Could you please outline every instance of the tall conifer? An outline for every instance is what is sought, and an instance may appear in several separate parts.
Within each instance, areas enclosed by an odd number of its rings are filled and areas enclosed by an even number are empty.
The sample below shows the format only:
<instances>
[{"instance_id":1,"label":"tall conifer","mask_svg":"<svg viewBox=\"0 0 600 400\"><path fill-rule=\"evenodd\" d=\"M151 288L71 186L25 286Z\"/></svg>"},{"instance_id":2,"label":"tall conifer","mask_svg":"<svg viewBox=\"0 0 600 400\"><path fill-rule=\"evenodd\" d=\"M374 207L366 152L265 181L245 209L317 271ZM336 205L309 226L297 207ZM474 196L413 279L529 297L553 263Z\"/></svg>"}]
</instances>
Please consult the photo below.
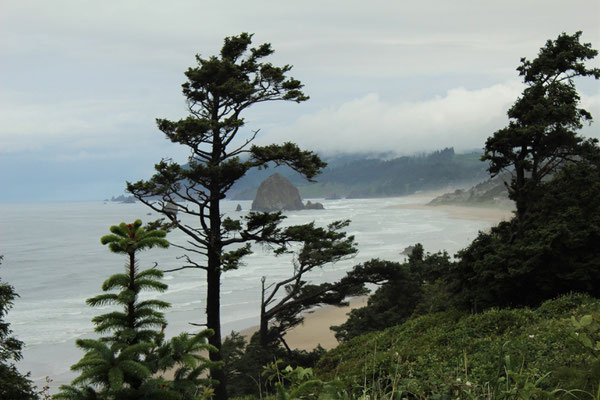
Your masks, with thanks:
<instances>
[{"instance_id":1,"label":"tall conifer","mask_svg":"<svg viewBox=\"0 0 600 400\"><path fill-rule=\"evenodd\" d=\"M209 340L219 351L210 355L212 360L221 361L220 281L222 272L238 268L243 257L251 253L250 244L254 242L280 242L284 240L277 226L282 219L280 214L251 214L245 219L235 221L223 219L220 203L234 183L252 168L265 168L271 165L287 165L310 180L326 165L314 153L300 150L293 142L263 146L251 145L259 131L244 132L244 119L240 115L251 106L270 101L293 101L299 103L309 99L302 91L303 86L300 81L287 76L293 67L289 65L278 67L264 60L274 52L268 42L252 48L252 34L243 33L225 39L219 55L206 58L196 55L197 66L186 70L187 81L182 86L189 115L179 121L157 120L158 127L170 141L187 146L190 154L187 165L183 166L169 160L163 160L155 166L157 172L150 180L127 184L127 190L140 201L168 218L177 228L188 236L188 244L182 247L186 252L186 264L180 268L196 268L206 271L207 290L206 299L206 324L216 333ZM223 371L213 368L210 375L222 382L216 389L216 400L227 399ZM190 224L191 219L183 220L181 213L190 216L199 224Z\"/></svg>"},{"instance_id":2,"label":"tall conifer","mask_svg":"<svg viewBox=\"0 0 600 400\"><path fill-rule=\"evenodd\" d=\"M575 77L587 77L600 78L600 68L588 68L584 63L595 58L598 53L589 43L580 43L581 32L577 32L573 35L562 34L555 40L548 40L533 61L521 58L521 64L517 69L526 87L522 95L508 111L509 125L495 132L486 142L482 159L489 162L489 172L494 176L504 170L513 172L513 178L508 186L510 198L516 202L517 219L520 224L536 198L543 179L552 174L567 160L575 160L588 148L577 131L582 128L584 122L592 123L592 115L580 106L580 97L575 86Z\"/></svg>"}]
</instances>

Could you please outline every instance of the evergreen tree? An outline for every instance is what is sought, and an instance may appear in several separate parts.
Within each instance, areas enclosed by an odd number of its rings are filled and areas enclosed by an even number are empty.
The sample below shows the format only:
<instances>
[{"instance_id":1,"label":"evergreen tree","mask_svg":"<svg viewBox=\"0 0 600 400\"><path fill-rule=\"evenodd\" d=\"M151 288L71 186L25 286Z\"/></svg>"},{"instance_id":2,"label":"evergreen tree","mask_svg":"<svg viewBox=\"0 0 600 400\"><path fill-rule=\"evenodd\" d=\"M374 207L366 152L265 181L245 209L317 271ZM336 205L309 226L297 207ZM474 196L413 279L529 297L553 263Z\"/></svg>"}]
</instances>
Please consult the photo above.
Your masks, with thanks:
<instances>
[{"instance_id":1,"label":"evergreen tree","mask_svg":"<svg viewBox=\"0 0 600 400\"><path fill-rule=\"evenodd\" d=\"M0 399L37 399L37 395L30 380L28 375L23 375L19 372L14 364L22 358L21 352L23 343L11 335L10 324L5 321L6 314L13 304L14 299L19 296L12 286L0 280ZM4 257L0 255L0 266Z\"/></svg>"},{"instance_id":2,"label":"evergreen tree","mask_svg":"<svg viewBox=\"0 0 600 400\"><path fill-rule=\"evenodd\" d=\"M363 294L362 285L357 288L355 284L346 284L346 282L328 283L317 285L309 284L306 280L306 275L317 268L321 268L326 264L343 260L353 256L357 253L353 236L348 237L340 230L349 225L349 220L332 222L326 228L316 227L311 223L299 226L293 226L286 229L283 235L292 240L301 242L302 246L295 257L293 274L288 278L265 287L266 276L262 280L262 296L259 335L259 343L265 348L274 343L280 342L291 352L285 341L284 336L287 331L303 322L302 312L316 306L327 304L340 306L345 305L344 300L349 295ZM281 295L281 288L286 292Z\"/></svg>"},{"instance_id":3,"label":"evergreen tree","mask_svg":"<svg viewBox=\"0 0 600 400\"><path fill-rule=\"evenodd\" d=\"M139 270L136 255L139 251L156 247L165 248L169 247L165 231L156 229L152 226L144 228L140 219L131 224L122 223L110 228L112 234L101 237L102 244L107 244L112 252L126 255L128 259L124 273L113 275L103 283L102 288L105 293L87 300L87 304L93 307L116 304L120 309L93 318L96 332L107 335L98 340L88 339L78 339L75 344L85 352L84 357L70 368L80 374L69 386L61 385L61 392L53 398L74 400L91 399L177 399L201 399L200 388L212 382L200 376L211 364L199 352L213 349L206 341L211 332L207 330L192 336L184 334L165 342L164 338L165 318L161 311L169 307L168 303L156 299L140 300L139 295L144 290L164 292L168 286L159 281L163 274L161 270L153 269ZM175 370L174 380L167 380L159 377L168 370Z\"/></svg>"},{"instance_id":4,"label":"evergreen tree","mask_svg":"<svg viewBox=\"0 0 600 400\"><path fill-rule=\"evenodd\" d=\"M555 41L549 40L532 62L522 57L521 64L517 69L527 87L521 96L508 111L510 122L508 126L496 132L487 139L482 159L489 162L489 172L494 176L504 170L514 171L513 178L508 186L510 198L516 202L517 221L521 223L530 207L536 200L540 184L545 177L551 174L566 160L574 160L582 151L583 138L576 134L584 122L591 122L592 117L589 112L579 107L580 99L575 86L574 78L591 76L596 79L600 78L600 68L586 68L585 62L594 58L598 52L588 43L580 43L581 31L573 35L561 34Z\"/></svg>"},{"instance_id":5,"label":"evergreen tree","mask_svg":"<svg viewBox=\"0 0 600 400\"><path fill-rule=\"evenodd\" d=\"M426 298L426 293L431 292L430 287L436 284L437 279L449 269L452 262L446 252L430 253L425 253L422 244L416 244L407 261L403 263L374 259L358 265L348 272L342 282L348 281L358 285L369 283L379 285L376 291L369 297L367 306L355 309L350 312L347 321L340 325L331 327L338 340L347 340L371 331L381 330L404 322L420 308L426 307L430 308L430 299Z\"/></svg>"},{"instance_id":6,"label":"evergreen tree","mask_svg":"<svg viewBox=\"0 0 600 400\"><path fill-rule=\"evenodd\" d=\"M264 146L250 145L259 132L243 133L244 121L240 114L253 105L271 101L294 101L298 103L309 99L302 91L301 81L285 76L293 68L288 65L277 67L263 60L274 52L268 43L251 48L252 35L243 32L240 36L226 37L219 55L206 58L196 55L198 66L187 70L187 82L182 85L189 116L176 122L163 119L157 119L158 128L173 142L187 146L191 153L186 167L165 159L156 165L156 173L150 180L127 184L127 190L140 201L168 218L175 226L189 237L189 245L181 247L186 251L187 264L181 268L196 268L206 271L207 288L206 307L206 325L216 333L209 340L219 351L211 354L211 361L221 361L220 281L222 272L238 267L241 259L251 252L250 243L256 241L280 243L283 239L277 225L282 219L281 215L253 214L243 220L225 222L222 218L220 203L234 183L252 168L265 168L271 165L287 165L310 180L326 165L312 152L302 151L292 143ZM216 388L216 400L224 400L227 396L224 383L225 375L220 369L211 369L211 376L222 383ZM192 226L178 219L177 213L189 215L199 222L199 226Z\"/></svg>"},{"instance_id":7,"label":"evergreen tree","mask_svg":"<svg viewBox=\"0 0 600 400\"><path fill-rule=\"evenodd\" d=\"M546 300L571 292L587 293L595 297L600 297L600 204L600 149L596 149L596 155L565 166L549 181L541 183L539 199L529 207L526 227L512 240L515 223L503 222L488 232L481 232L471 245L457 254L460 259L446 279L446 284L465 306L477 312L490 307L535 306Z\"/></svg>"}]
</instances>

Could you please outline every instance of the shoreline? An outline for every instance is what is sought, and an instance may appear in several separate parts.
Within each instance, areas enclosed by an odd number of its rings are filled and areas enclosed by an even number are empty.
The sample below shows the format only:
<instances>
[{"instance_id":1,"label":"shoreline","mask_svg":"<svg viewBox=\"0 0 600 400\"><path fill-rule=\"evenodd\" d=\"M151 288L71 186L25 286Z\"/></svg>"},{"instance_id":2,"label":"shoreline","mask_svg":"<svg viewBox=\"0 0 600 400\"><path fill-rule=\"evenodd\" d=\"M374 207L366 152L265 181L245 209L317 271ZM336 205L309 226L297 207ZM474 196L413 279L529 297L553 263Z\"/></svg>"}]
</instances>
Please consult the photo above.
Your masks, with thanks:
<instances>
[{"instance_id":1,"label":"shoreline","mask_svg":"<svg viewBox=\"0 0 600 400\"><path fill-rule=\"evenodd\" d=\"M350 305L343 307L338 307L327 305L313 309L304 313L304 322L286 333L285 339L291 349L305 350L310 351L320 344L324 349L329 350L337 346L338 342L335 338L334 332L329 329L330 326L339 325L346 321L348 313L353 309L367 305L368 296L359 296L348 299ZM458 205L427 205L429 201L440 194L440 191L419 193L404 197L416 202L391 205L386 208L399 209L432 210L441 212L454 219L485 221L495 225L501 222L510 220L513 216L514 209L505 207ZM247 341L258 329L258 325L254 325L239 332Z\"/></svg>"},{"instance_id":2,"label":"shoreline","mask_svg":"<svg viewBox=\"0 0 600 400\"><path fill-rule=\"evenodd\" d=\"M485 207L441 206L429 206L425 204L441 193L437 192L420 192L411 195L370 202L367 209L361 202L357 202L357 216L369 212L382 219L382 223L376 226L364 222L355 229L367 229L373 240L368 242L366 258L378 257L392 259L402 250L397 243L396 236L404 233L398 224L404 221L404 215L411 214L408 209L421 210L413 213L411 221L418 223L424 216L427 221L441 219L445 220L445 226L451 226L453 222L448 223L449 217L465 220L481 220L481 229L485 229L495 222L510 217L512 211ZM55 380L51 385L51 391L55 391L60 384L68 384L74 376L69 367L81 357L79 350L73 346L73 339L68 339L49 345L33 344L29 341L24 353L24 359L19 362L21 370L32 371L36 384L44 386L43 377L50 376ZM347 299L352 303L350 307L323 306L306 312L304 323L289 331L284 338L291 347L309 351L319 343L326 349L334 348L339 344L329 326L339 325L346 321L348 312L352 309L366 305L368 297ZM168 325L171 330L188 330L186 313L193 312L200 309L201 305L191 303L183 308L172 309ZM258 316L244 314L240 314L241 319L227 323L228 327L222 331L224 338L231 329L248 334L254 330L246 327L258 324ZM115 204L109 214L124 215L136 210L140 206ZM71 207L68 221L75 221L77 217L88 213L90 206L76 208L74 216ZM86 313L68 314L68 323L72 325L84 319L88 327L90 319L81 317ZM102 269L98 268L81 279L82 284L100 276ZM96 213L96 226L105 228L104 219L100 220L106 213ZM50 212L55 213L54 206L35 211L42 217ZM347 209L355 210L345 204L337 213L331 212L333 218L342 216L341 212ZM436 243L445 243L443 235L434 235ZM25 280L19 282L15 280L22 287L27 288L30 282ZM82 246L87 246L93 254L95 249L82 240ZM186 294L187 283L178 290ZM456 225L473 225L470 223L456 221ZM379 237L386 232L386 241ZM417 240L411 237L408 244L413 243ZM17 260L20 252L13 256ZM403 212L401 208L407 209L407 213ZM393 216L394 223L389 219ZM19 329L19 323L14 326Z\"/></svg>"},{"instance_id":3,"label":"shoreline","mask_svg":"<svg viewBox=\"0 0 600 400\"><path fill-rule=\"evenodd\" d=\"M285 333L285 339L290 348L309 351L320 345L327 350L329 350L337 346L338 342L329 326L339 325L345 322L347 318L347 314L353 309L362 307L367 305L368 296L356 296L348 299L349 306L338 307L331 305L325 305L303 313L304 322ZM248 342L251 336L258 331L258 324L257 325L244 329L239 332Z\"/></svg>"},{"instance_id":4,"label":"shoreline","mask_svg":"<svg viewBox=\"0 0 600 400\"><path fill-rule=\"evenodd\" d=\"M501 222L510 220L513 216L514 209L505 207L457 205L433 205L414 203L408 203L391 206L388 208L399 209L432 210L437 210L443 212L448 215L449 218L467 220L477 220L489 222L493 224L497 224Z\"/></svg>"}]
</instances>

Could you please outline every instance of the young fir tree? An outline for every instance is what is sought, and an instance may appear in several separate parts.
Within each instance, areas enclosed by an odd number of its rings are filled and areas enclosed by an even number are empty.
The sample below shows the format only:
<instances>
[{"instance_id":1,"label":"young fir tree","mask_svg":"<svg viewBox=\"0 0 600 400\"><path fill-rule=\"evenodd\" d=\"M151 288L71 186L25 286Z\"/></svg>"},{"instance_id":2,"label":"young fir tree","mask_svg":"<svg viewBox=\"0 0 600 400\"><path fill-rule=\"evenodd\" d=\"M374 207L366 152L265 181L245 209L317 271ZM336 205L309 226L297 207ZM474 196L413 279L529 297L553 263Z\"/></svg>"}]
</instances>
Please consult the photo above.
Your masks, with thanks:
<instances>
[{"instance_id":1,"label":"young fir tree","mask_svg":"<svg viewBox=\"0 0 600 400\"><path fill-rule=\"evenodd\" d=\"M68 386L61 386L61 392L54 397L58 399L200 399L205 392L200 392L201 388L212 382L200 376L212 364L198 353L213 349L206 341L211 332L207 330L193 336L183 334L169 341L164 341L165 318L161 311L169 307L168 303L156 299L140 300L139 295L144 290L164 292L168 286L159 281L163 274L161 270L153 269L139 270L136 255L139 251L156 247L165 248L169 247L165 231L149 227L143 228L140 219L131 224L122 223L110 228L112 234L101 237L102 244L107 244L112 252L126 255L128 259L124 273L113 275L102 284L105 293L87 300L87 304L93 307L108 305L116 305L121 309L94 317L95 331L105 335L98 340L88 339L78 339L75 344L86 352L84 357L70 368L81 374ZM167 370L175 370L174 380L167 380L160 377ZM118 289L118 293L110 292Z\"/></svg>"},{"instance_id":2,"label":"young fir tree","mask_svg":"<svg viewBox=\"0 0 600 400\"><path fill-rule=\"evenodd\" d=\"M185 73L188 80L182 85L189 115L180 121L157 120L158 128L173 142L189 147L190 155L186 166L165 160L156 165L156 173L150 180L127 184L127 190L139 200L157 212L162 213L180 230L188 236L188 245L184 247L187 264L181 268L196 268L206 271L207 290L206 297L206 325L216 333L208 340L220 351L211 354L211 361L221 361L220 281L222 272L238 268L243 257L251 253L251 242L279 242L284 241L277 226L282 218L280 214L252 214L242 221L223 220L220 203L234 183L252 168L265 168L272 164L287 165L310 180L326 165L314 153L300 150L294 143L264 146L251 145L259 131L244 132L242 113L253 105L274 101L293 101L298 103L309 99L302 91L301 81L286 76L292 67L288 65L278 67L263 60L274 52L268 42L257 47L251 47L252 35L243 32L240 36L226 37L219 55L206 58L196 55L198 65ZM224 380L226 375L219 369L211 369L211 376L222 383L216 387L216 399L223 400L227 398ZM177 217L183 213L191 217L184 222ZM189 225L192 217L199 225Z\"/></svg>"}]
</instances>

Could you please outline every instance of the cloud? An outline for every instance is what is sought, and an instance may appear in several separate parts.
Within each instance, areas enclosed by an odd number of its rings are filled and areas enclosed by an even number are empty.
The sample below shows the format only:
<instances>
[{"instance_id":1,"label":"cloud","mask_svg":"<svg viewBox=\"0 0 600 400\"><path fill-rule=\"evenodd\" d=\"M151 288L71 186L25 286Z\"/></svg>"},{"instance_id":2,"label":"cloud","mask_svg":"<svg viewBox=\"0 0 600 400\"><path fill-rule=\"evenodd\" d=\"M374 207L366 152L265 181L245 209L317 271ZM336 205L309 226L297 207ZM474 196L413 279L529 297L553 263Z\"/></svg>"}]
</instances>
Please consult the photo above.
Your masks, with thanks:
<instances>
[{"instance_id":1,"label":"cloud","mask_svg":"<svg viewBox=\"0 0 600 400\"><path fill-rule=\"evenodd\" d=\"M471 91L461 87L447 91L445 95L418 102L390 102L382 100L379 95L375 93L303 116L288 128L271 129L260 142L277 142L292 140L307 148L328 153L347 152L382 152L393 151L403 155L423 151L430 151L452 146L459 151L483 147L484 141L491 133L507 124L506 112L522 91L523 85L517 81L509 82Z\"/></svg>"},{"instance_id":2,"label":"cloud","mask_svg":"<svg viewBox=\"0 0 600 400\"><path fill-rule=\"evenodd\" d=\"M143 99L137 98L121 98L57 99L53 101L46 100L35 102L29 101L28 96L18 93L5 92L0 97L0 124L3 128L0 132L0 153L30 152L47 150L57 160L92 158L104 158L103 153L109 153L113 156L120 154L124 157L129 156L143 145L147 150L166 144L163 136L157 129L154 122L155 117L172 111L174 107L164 107L159 98L147 97Z\"/></svg>"}]
</instances>

